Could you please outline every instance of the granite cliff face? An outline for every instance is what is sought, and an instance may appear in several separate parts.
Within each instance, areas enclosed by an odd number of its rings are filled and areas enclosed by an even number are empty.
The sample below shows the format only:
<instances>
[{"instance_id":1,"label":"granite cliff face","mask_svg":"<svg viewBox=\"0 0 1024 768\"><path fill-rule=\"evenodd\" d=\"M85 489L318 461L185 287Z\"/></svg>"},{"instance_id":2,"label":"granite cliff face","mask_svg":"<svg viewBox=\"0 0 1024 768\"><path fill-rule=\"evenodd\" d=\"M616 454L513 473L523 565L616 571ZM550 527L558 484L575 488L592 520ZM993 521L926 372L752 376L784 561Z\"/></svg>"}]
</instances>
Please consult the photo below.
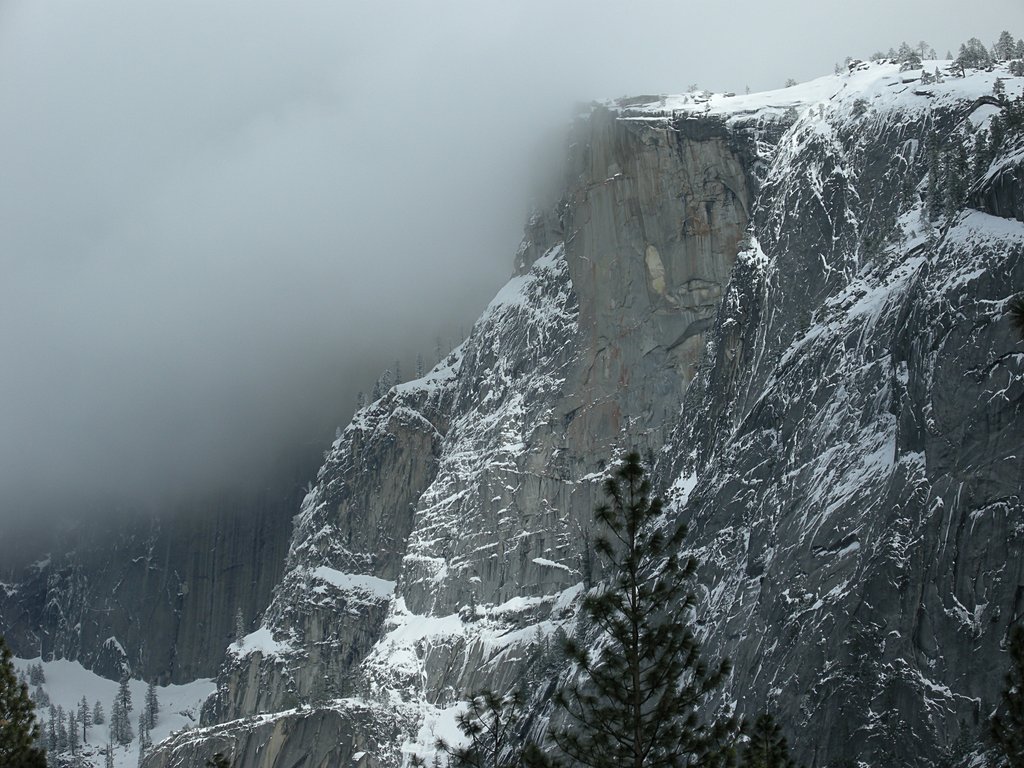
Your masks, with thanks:
<instances>
[{"instance_id":1,"label":"granite cliff face","mask_svg":"<svg viewBox=\"0 0 1024 768\"><path fill-rule=\"evenodd\" d=\"M263 622L275 637L272 655L243 645L235 647L213 717L223 720L276 709L310 698L354 693L361 662L381 638L382 623L396 608L393 592L397 581L406 622L464 614L471 625L477 613L528 597L539 605L513 623L548 612L553 593L577 588L583 563L578 533L585 532L595 498L593 481L623 437L640 439L651 449L661 444L699 359L704 330L710 325L746 224L751 195L741 161L721 135L694 143L668 127L623 121L604 109L581 125L585 141L577 144L570 162L571 187L565 200L534 219L517 259L517 274L491 304L467 341L424 380L401 385L361 413L335 444L297 521L286 573ZM468 640L446 650L448 666L484 652ZM427 675L426 687L454 698L463 688Z\"/></svg>"},{"instance_id":2,"label":"granite cliff face","mask_svg":"<svg viewBox=\"0 0 1024 768\"><path fill-rule=\"evenodd\" d=\"M691 522L689 545L702 559L700 624L709 655L729 654L736 668L721 699L748 714L769 705L789 727L799 761L816 767L853 754L867 765L925 765L991 711L1004 662L999 643L1024 606L1021 444L1021 357L1004 316L1006 300L1024 286L1024 225L1013 209L1020 158L1007 149L977 187L968 208L928 226L921 215L926 139L968 119L984 125L977 98L992 89L993 72L924 89L894 66L880 65L769 95L637 100L596 107L574 127L563 197L530 220L512 280L494 299L463 344L425 378L400 385L362 411L335 442L297 518L284 572L257 631L229 647L203 727L163 743L145 763L151 768L193 765L216 750L233 752L245 766L326 765L406 765L413 754L429 756L434 735L449 730L460 701L475 689L525 687L542 729L552 688L563 669L552 649L555 633L576 631L577 599L602 576L588 549L591 516L608 459L634 445L653 458L673 516Z\"/></svg>"},{"instance_id":3,"label":"granite cliff face","mask_svg":"<svg viewBox=\"0 0 1024 768\"><path fill-rule=\"evenodd\" d=\"M688 394L685 411L705 417L682 420L666 451L673 458L674 506L693 520L703 562L709 643L736 663L728 695L754 707L767 704L794 725L800 759L818 766L858 745L857 756L870 764L925 765L961 737L974 744L996 702L1007 629L1022 616L1023 559L1021 353L1005 314L1006 301L1024 286L1024 229L1010 207L966 209L930 228L918 214L925 132L946 133L962 121L979 118L975 101L944 101L937 93L920 106L878 98L870 112L853 118L833 102L818 119L794 125L791 144L778 150L784 173L768 173L755 219L756 239L740 258L699 378ZM974 200L992 199L987 187L1013 174L1008 169L983 181ZM1005 168L1011 149L993 165Z\"/></svg>"}]
</instances>

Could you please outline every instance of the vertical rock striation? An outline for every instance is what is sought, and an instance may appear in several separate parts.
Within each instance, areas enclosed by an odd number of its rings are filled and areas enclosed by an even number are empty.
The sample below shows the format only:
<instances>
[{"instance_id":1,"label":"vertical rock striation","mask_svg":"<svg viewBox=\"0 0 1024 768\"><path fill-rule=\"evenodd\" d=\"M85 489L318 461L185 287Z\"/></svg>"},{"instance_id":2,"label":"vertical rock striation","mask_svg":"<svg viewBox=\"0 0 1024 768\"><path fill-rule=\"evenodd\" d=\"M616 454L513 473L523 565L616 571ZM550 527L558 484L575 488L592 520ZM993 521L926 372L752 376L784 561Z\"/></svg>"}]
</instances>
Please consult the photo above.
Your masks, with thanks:
<instances>
[{"instance_id":1,"label":"vertical rock striation","mask_svg":"<svg viewBox=\"0 0 1024 768\"><path fill-rule=\"evenodd\" d=\"M303 495L295 482L253 493L234 492L210 495L188 504L188 511L151 517L133 509L116 513L96 512L99 524L85 523L57 536L46 558L17 572L0 587L0 625L18 656L74 659L97 673L116 680L124 669L134 676L165 683L180 683L215 675L225 644L233 639L236 613L248 623L263 610L280 575L288 544L287 525Z\"/></svg>"}]
</instances>

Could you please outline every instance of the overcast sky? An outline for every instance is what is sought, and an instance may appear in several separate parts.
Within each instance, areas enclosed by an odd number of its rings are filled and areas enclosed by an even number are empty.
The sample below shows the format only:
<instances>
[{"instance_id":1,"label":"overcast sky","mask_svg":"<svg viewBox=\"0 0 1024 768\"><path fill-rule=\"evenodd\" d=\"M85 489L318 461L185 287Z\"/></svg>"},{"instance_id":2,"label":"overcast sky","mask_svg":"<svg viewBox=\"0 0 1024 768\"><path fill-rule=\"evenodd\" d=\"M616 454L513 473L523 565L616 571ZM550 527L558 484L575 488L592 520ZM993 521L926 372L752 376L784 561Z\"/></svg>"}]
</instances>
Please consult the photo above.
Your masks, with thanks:
<instances>
[{"instance_id":1,"label":"overcast sky","mask_svg":"<svg viewBox=\"0 0 1024 768\"><path fill-rule=\"evenodd\" d=\"M175 488L228 484L231 477L259 477L299 442L324 439L353 409L356 390L370 387L373 372L400 355L409 366L418 349L431 356L434 336L468 326L507 276L545 146L557 140L575 102L606 96L682 91L692 83L716 90L766 89L832 72L833 62L923 38L943 52L975 34L990 43L1003 27L1024 36L1021 0L811 2L529 2L277 2L206 0L52 2L0 0L0 520L27 513L27 500L71 499L102 490L153 500Z\"/></svg>"}]
</instances>

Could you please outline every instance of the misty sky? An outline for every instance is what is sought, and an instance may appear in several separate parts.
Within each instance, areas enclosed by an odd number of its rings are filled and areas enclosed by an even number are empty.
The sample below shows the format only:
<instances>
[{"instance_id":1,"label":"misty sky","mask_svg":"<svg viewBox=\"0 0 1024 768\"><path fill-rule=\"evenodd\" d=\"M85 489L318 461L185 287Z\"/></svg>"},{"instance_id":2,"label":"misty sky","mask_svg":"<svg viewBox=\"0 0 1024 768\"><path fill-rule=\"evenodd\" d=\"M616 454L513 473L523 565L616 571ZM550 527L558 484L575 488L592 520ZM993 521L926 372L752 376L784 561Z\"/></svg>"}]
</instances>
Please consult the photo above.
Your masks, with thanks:
<instances>
[{"instance_id":1,"label":"misty sky","mask_svg":"<svg viewBox=\"0 0 1024 768\"><path fill-rule=\"evenodd\" d=\"M431 357L437 333L453 338L472 321L508 275L534 183L551 173L551 146L558 146L573 104L596 97L683 91L692 83L715 90L765 89L831 72L836 61L924 38L943 53L973 34L990 43L1004 27L1024 36L1021 0L811 2L486 2L263 2L243 0L137 2L0 0L0 522L35 507L103 491L151 501L175 489L231 484L229 477L261 478L299 443L323 439L351 414L356 392L399 355L409 370L418 350Z\"/></svg>"}]
</instances>

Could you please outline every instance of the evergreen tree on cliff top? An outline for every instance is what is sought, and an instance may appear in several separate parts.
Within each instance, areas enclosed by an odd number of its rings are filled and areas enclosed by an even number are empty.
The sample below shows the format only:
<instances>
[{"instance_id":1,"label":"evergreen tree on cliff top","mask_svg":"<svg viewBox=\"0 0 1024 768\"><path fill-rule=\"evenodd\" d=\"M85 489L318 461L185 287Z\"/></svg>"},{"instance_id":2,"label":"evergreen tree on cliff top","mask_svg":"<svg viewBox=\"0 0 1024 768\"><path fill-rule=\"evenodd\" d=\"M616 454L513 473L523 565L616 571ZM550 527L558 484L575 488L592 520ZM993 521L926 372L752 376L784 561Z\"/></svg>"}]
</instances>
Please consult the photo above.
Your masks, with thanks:
<instances>
[{"instance_id":1,"label":"evergreen tree on cliff top","mask_svg":"<svg viewBox=\"0 0 1024 768\"><path fill-rule=\"evenodd\" d=\"M731 667L726 659L710 669L700 659L700 647L691 627L695 597L688 584L696 568L695 558L678 556L687 529L664 524L661 499L650 499L650 483L637 453L629 453L604 485L608 501L594 511L601 530L595 538L595 549L607 565L604 585L586 596L582 611L600 634L593 650L570 640L565 646L580 675L558 694L557 702L567 715L565 725L554 727L549 735L557 748L552 756L542 757L535 749L530 757L534 764L585 766L593 768L669 768L692 765L715 766L726 757L721 743L735 731L731 718L710 723L704 711L710 694L723 683Z\"/></svg>"},{"instance_id":2,"label":"evergreen tree on cliff top","mask_svg":"<svg viewBox=\"0 0 1024 768\"><path fill-rule=\"evenodd\" d=\"M11 651L0 636L0 766L7 768L46 768L45 752L37 746L40 736L39 726L35 719L34 705L29 695L27 684L19 682L15 674Z\"/></svg>"}]
</instances>

